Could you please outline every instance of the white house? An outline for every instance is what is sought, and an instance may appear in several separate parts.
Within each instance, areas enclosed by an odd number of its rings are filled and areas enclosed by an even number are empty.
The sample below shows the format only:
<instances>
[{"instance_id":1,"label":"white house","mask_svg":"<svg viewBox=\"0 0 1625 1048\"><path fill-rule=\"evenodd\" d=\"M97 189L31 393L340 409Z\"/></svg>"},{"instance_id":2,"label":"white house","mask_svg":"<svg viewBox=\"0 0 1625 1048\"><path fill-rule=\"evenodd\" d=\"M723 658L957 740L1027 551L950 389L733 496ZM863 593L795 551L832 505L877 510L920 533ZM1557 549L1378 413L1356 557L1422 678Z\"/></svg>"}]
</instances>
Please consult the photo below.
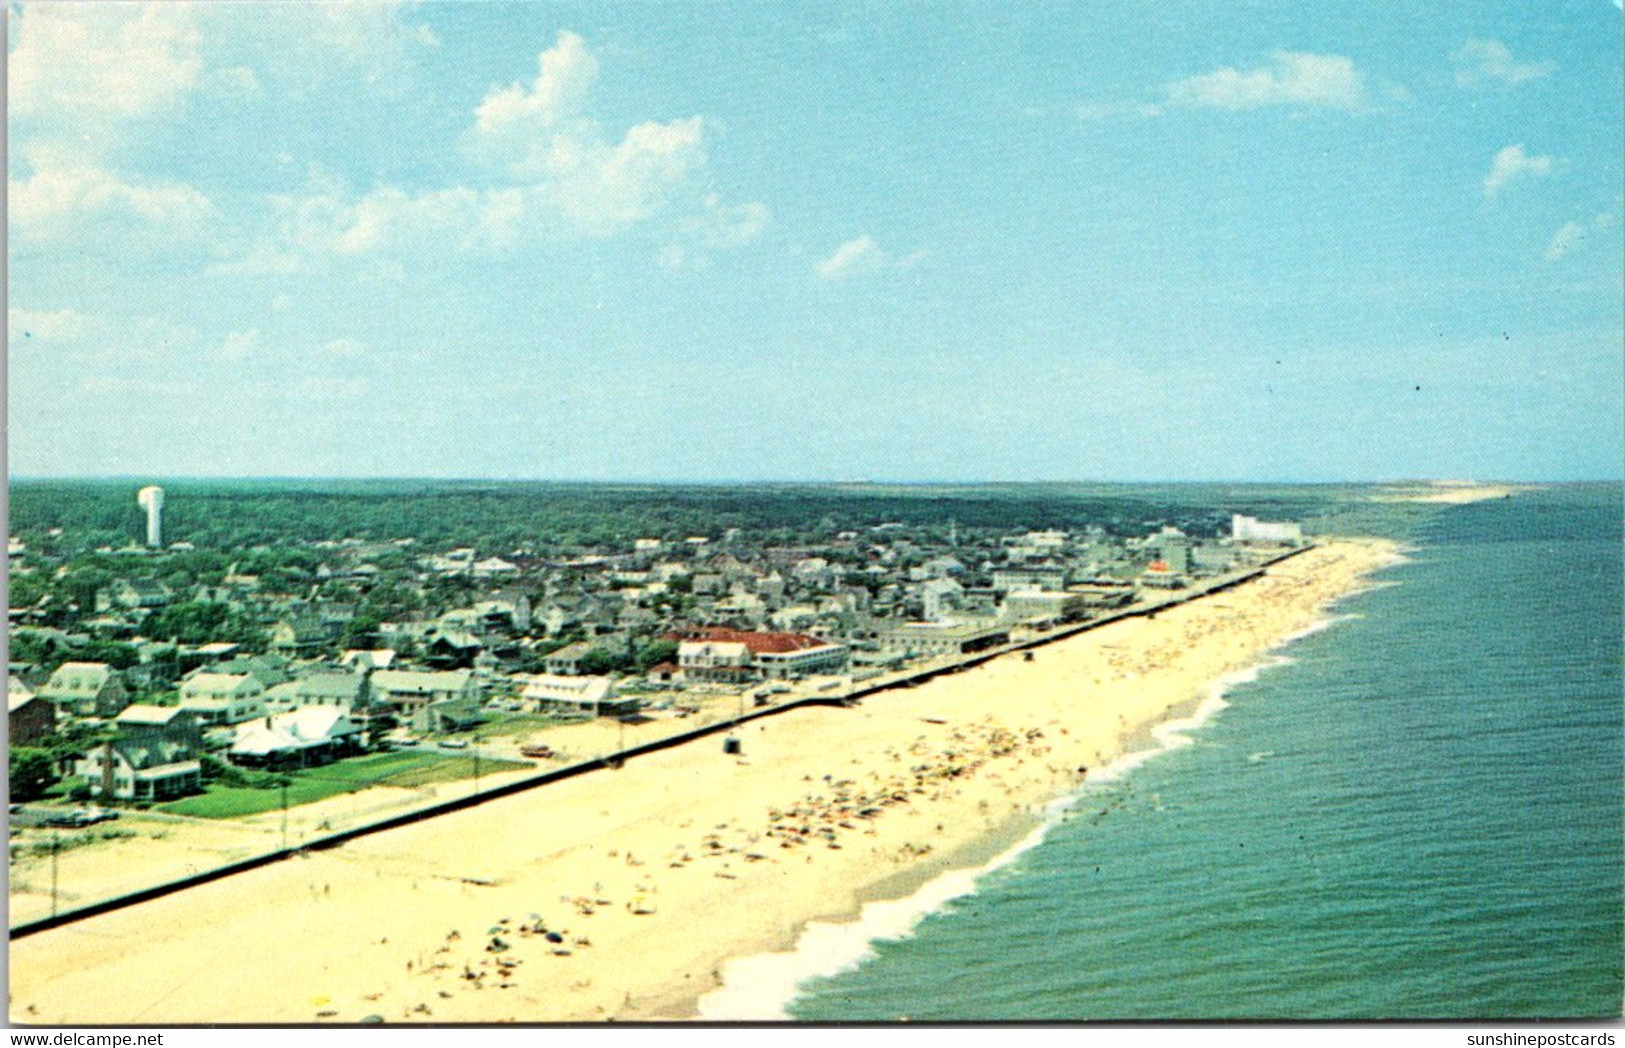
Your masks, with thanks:
<instances>
[{"instance_id":1,"label":"white house","mask_svg":"<svg viewBox=\"0 0 1625 1048\"><path fill-rule=\"evenodd\" d=\"M248 674L199 673L182 683L179 705L181 709L193 714L202 725L230 725L266 715L265 687L257 678Z\"/></svg>"},{"instance_id":2,"label":"white house","mask_svg":"<svg viewBox=\"0 0 1625 1048\"><path fill-rule=\"evenodd\" d=\"M479 696L472 672L467 670L432 672L392 670L374 670L369 681L374 703L393 706L413 730L421 732L446 730L477 722L479 718Z\"/></svg>"},{"instance_id":3,"label":"white house","mask_svg":"<svg viewBox=\"0 0 1625 1048\"><path fill-rule=\"evenodd\" d=\"M527 703L535 703L537 710L574 713L588 716L613 715L634 712L640 704L636 698L617 698L612 680L605 676L567 676L543 674L531 676L520 692L520 698Z\"/></svg>"},{"instance_id":4,"label":"white house","mask_svg":"<svg viewBox=\"0 0 1625 1048\"><path fill-rule=\"evenodd\" d=\"M314 706L239 724L229 752L235 762L247 764L290 762L306 765L321 762L358 749L361 730L342 709L331 706Z\"/></svg>"}]
</instances>

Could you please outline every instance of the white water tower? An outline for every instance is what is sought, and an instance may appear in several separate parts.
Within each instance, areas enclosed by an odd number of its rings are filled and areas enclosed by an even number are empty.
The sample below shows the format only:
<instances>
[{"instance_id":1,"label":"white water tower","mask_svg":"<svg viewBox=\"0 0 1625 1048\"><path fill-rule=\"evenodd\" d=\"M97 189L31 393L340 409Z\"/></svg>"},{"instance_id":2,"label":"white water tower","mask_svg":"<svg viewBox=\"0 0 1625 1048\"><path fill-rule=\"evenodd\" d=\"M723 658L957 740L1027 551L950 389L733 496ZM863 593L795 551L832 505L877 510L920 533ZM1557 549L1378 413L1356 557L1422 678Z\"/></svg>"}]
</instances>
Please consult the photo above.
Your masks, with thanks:
<instances>
[{"instance_id":1,"label":"white water tower","mask_svg":"<svg viewBox=\"0 0 1625 1048\"><path fill-rule=\"evenodd\" d=\"M161 487L149 486L139 490L137 498L138 504L147 512L147 546L158 548L162 546L162 510L165 493Z\"/></svg>"}]
</instances>

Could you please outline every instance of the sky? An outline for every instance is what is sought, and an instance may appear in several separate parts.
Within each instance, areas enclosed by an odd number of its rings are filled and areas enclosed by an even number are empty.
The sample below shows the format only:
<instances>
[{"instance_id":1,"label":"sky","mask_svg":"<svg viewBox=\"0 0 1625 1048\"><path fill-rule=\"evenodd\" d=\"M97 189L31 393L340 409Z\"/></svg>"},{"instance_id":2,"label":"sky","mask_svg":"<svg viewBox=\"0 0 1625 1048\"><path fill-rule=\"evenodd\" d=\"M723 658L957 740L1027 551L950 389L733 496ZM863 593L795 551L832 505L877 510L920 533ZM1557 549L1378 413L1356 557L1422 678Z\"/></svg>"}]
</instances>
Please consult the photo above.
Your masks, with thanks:
<instances>
[{"instance_id":1,"label":"sky","mask_svg":"<svg viewBox=\"0 0 1625 1048\"><path fill-rule=\"evenodd\" d=\"M12 476L380 476L632 480L1152 480L1617 479L1623 458L1622 17L1613 0L1451 4L1099 2L713 3L11 4L8 9L8 466Z\"/></svg>"}]
</instances>

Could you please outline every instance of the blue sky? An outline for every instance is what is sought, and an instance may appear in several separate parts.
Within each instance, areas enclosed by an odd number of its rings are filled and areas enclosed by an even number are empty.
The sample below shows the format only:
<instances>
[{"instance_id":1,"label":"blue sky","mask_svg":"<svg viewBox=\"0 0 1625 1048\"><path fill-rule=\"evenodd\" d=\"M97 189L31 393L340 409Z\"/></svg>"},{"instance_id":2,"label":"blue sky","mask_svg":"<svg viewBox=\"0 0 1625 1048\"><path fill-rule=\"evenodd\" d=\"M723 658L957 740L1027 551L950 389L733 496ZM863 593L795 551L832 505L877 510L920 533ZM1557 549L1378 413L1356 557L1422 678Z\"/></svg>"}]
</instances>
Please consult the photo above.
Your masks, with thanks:
<instances>
[{"instance_id":1,"label":"blue sky","mask_svg":"<svg viewBox=\"0 0 1625 1048\"><path fill-rule=\"evenodd\" d=\"M13 4L9 10L8 464L13 475L316 475L649 479L1156 479L1619 478L1622 458L1622 87L1620 10L1608 0L1467 5L1124 3L745 4Z\"/></svg>"}]
</instances>

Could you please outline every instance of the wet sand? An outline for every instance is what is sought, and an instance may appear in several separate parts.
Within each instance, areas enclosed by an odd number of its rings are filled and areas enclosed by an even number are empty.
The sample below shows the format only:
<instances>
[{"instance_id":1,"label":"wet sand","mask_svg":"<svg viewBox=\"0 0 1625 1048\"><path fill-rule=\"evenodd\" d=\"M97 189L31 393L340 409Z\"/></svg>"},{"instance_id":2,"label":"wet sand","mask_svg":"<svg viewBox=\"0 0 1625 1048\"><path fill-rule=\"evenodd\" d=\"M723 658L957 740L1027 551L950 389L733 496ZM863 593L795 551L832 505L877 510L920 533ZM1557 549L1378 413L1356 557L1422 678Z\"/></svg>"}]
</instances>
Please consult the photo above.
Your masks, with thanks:
<instances>
[{"instance_id":1,"label":"wet sand","mask_svg":"<svg viewBox=\"0 0 1625 1048\"><path fill-rule=\"evenodd\" d=\"M728 756L715 736L572 780L283 862L19 941L11 946L11 1019L19 1023L125 1024L354 1022L375 1015L389 1022L622 1021L689 1016L727 958L789 947L806 921L853 916L866 898L903 895L948 866L974 864L1033 826L1045 801L1077 787L1081 767L1103 767L1151 727L1190 705L1215 678L1256 663L1264 651L1323 618L1326 607L1395 555L1388 543L1335 542L1273 567L1265 578L1147 619L1124 621L969 671L869 697L853 709L802 709L744 726L742 755Z\"/></svg>"}]
</instances>

